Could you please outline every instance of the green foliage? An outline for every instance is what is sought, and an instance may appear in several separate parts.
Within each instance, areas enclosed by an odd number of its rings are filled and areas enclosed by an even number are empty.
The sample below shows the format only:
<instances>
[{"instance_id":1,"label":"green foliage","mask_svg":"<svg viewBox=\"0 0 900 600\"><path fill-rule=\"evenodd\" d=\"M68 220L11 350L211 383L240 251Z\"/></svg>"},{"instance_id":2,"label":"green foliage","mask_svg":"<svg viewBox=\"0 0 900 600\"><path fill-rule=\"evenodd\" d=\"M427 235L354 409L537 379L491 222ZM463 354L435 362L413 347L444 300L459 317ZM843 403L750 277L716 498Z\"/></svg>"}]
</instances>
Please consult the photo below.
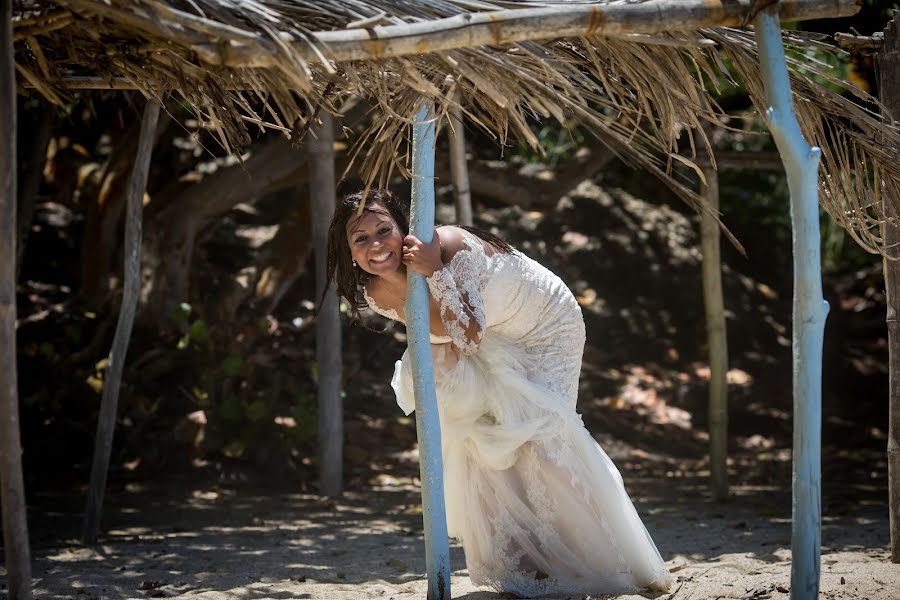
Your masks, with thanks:
<instances>
[{"instance_id":1,"label":"green foliage","mask_svg":"<svg viewBox=\"0 0 900 600\"><path fill-rule=\"evenodd\" d=\"M212 435L205 436L215 441L223 456L236 459L243 458L274 441L286 450L314 443L317 431L317 407L313 387L319 369L313 360L302 378L287 375L283 369L272 369L265 356L269 337L270 321L263 319L248 324L232 323L211 323L189 304L181 303L172 318L184 332L175 344L176 351L182 353L196 379L190 394L198 407L205 410Z\"/></svg>"},{"instance_id":2,"label":"green foliage","mask_svg":"<svg viewBox=\"0 0 900 600\"><path fill-rule=\"evenodd\" d=\"M584 144L585 138L584 134L577 128L568 124L564 125L555 120L548 120L544 123L537 122L528 124L540 144L540 150L536 150L521 140L509 150L508 155L511 160L516 158L527 164L542 164L554 169L560 162L572 157L579 148Z\"/></svg>"},{"instance_id":3,"label":"green foliage","mask_svg":"<svg viewBox=\"0 0 900 600\"><path fill-rule=\"evenodd\" d=\"M223 374L227 377L234 377L238 375L244 363L243 358L239 355L232 354L225 357L220 364L220 368Z\"/></svg>"}]
</instances>

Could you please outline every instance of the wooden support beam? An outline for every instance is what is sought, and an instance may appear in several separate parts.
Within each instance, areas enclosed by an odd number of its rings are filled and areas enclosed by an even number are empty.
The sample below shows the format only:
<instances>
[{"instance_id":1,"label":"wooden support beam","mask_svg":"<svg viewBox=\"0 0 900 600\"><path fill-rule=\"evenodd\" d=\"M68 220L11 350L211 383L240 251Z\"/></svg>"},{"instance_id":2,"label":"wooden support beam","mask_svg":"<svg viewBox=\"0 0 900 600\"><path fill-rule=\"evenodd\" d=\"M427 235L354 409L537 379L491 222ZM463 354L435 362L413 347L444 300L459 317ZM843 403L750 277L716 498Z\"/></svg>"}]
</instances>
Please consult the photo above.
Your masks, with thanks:
<instances>
[{"instance_id":1,"label":"wooden support beam","mask_svg":"<svg viewBox=\"0 0 900 600\"><path fill-rule=\"evenodd\" d=\"M720 225L709 211L701 211L702 275L710 373L708 407L709 449L711 485L713 500L724 503L728 498L727 453L728 411L728 389L727 380L728 360L726 324L722 283L720 248ZM709 165L703 165L702 169L705 179L701 192L712 211L719 211L719 188L717 171Z\"/></svg>"},{"instance_id":2,"label":"wooden support beam","mask_svg":"<svg viewBox=\"0 0 900 600\"><path fill-rule=\"evenodd\" d=\"M656 43L652 35L669 32L692 31L708 27L745 26L751 22L760 3L756 0L646 0L642 2L605 4L577 3L547 7L475 12L421 22L370 26L341 30L310 33L310 40L281 32L278 44L261 34L236 28L167 6L164 14L149 14L110 4L104 0L77 0L77 6L83 12L123 22L150 35L169 35L180 32L177 42L189 46L204 63L240 68L270 68L282 65L285 57L278 47L288 45L297 56L310 63L321 64L330 71L334 63L410 56L478 46L505 45L524 41L586 36L626 37L640 43ZM777 5L778 16L785 21L851 16L860 10L859 0L781 0ZM81 77L57 82L62 87L73 89L130 89L134 85L124 80L104 80ZM176 87L175 83L160 83L166 87Z\"/></svg>"},{"instance_id":3,"label":"wooden support beam","mask_svg":"<svg viewBox=\"0 0 900 600\"><path fill-rule=\"evenodd\" d=\"M31 571L25 495L22 468L17 379L16 330L16 220L17 205L16 97L12 23L12 0L0 0L0 134L3 138L0 142L0 505L2 509L3 540L9 600L31 600Z\"/></svg>"},{"instance_id":4,"label":"wooden support beam","mask_svg":"<svg viewBox=\"0 0 900 600\"><path fill-rule=\"evenodd\" d=\"M416 422L418 440L428 587L427 600L451 600L449 547L444 495L441 435L431 353L429 308L430 292L424 276L408 268L407 273L407 297L404 308L408 335L409 355L412 361ZM432 104L425 101L416 116L413 127L412 156L413 167L410 218L410 233L426 243L434 238L434 183L435 125Z\"/></svg>"},{"instance_id":5,"label":"wooden support beam","mask_svg":"<svg viewBox=\"0 0 900 600\"><path fill-rule=\"evenodd\" d=\"M314 33L313 37L328 60L338 62L391 58L479 46L508 44L522 41L598 35L602 36L690 31L708 27L745 26L751 22L759 2L755 0L648 0L636 3L578 4L471 13L416 23ZM259 43L231 42L224 48L212 44L193 47L208 62L237 67L271 67L280 61L279 55L261 39ZM777 3L778 16L786 22L853 15L861 8L857 0L782 0ZM310 62L320 62L320 57L307 41L286 39L293 49Z\"/></svg>"},{"instance_id":6,"label":"wooden support beam","mask_svg":"<svg viewBox=\"0 0 900 600\"><path fill-rule=\"evenodd\" d=\"M333 117L326 111L320 111L321 125L313 127L306 141L309 156L309 190L312 206L312 229L315 250L316 296L320 303L316 323L316 359L318 367L318 425L320 494L328 496L337 496L342 490L343 417L341 391L341 327L339 301L334 284L327 276L327 235L336 204L334 133Z\"/></svg>"},{"instance_id":7,"label":"wooden support beam","mask_svg":"<svg viewBox=\"0 0 900 600\"><path fill-rule=\"evenodd\" d=\"M878 32L870 36L863 36L844 33L836 33L834 37L839 46L849 51L868 52L873 52L877 51L883 47L885 40L883 32Z\"/></svg>"},{"instance_id":8,"label":"wooden support beam","mask_svg":"<svg viewBox=\"0 0 900 600\"><path fill-rule=\"evenodd\" d=\"M768 108L765 118L785 165L790 193L793 236L793 396L794 400L792 546L791 600L817 600L820 580L821 527L821 398L823 337L828 305L822 295L819 222L818 176L821 149L810 147L804 138L793 108L790 84L777 12L770 7L760 12L755 21L756 36L760 52L760 66Z\"/></svg>"},{"instance_id":9,"label":"wooden support beam","mask_svg":"<svg viewBox=\"0 0 900 600\"><path fill-rule=\"evenodd\" d=\"M883 267L886 293L886 315L889 355L889 415L887 452L891 559L892 563L900 563L900 231L896 219L900 219L896 205L890 200L900 198L900 191L885 188L883 192L884 214L895 218L895 223L888 222L884 223L884 242L894 260L885 259ZM887 112L885 120L900 121L900 13L889 22L884 32L884 47L876 56L879 78L879 98Z\"/></svg>"},{"instance_id":10,"label":"wooden support beam","mask_svg":"<svg viewBox=\"0 0 900 600\"><path fill-rule=\"evenodd\" d=\"M141 288L141 252L143 204L160 107L159 101L151 98L147 100L142 119L136 157L129 182L126 212L124 279L122 304L105 375L89 486L84 519L83 542L90 544L95 543L99 534L103 503L117 415L118 399L124 365Z\"/></svg>"},{"instance_id":11,"label":"wooden support beam","mask_svg":"<svg viewBox=\"0 0 900 600\"><path fill-rule=\"evenodd\" d=\"M450 158L451 177L454 193L457 224L469 226L473 225L473 219L471 203L471 195L466 154L466 145L462 110L459 103L461 99L457 88L449 112L449 119L450 123L449 132Z\"/></svg>"}]
</instances>

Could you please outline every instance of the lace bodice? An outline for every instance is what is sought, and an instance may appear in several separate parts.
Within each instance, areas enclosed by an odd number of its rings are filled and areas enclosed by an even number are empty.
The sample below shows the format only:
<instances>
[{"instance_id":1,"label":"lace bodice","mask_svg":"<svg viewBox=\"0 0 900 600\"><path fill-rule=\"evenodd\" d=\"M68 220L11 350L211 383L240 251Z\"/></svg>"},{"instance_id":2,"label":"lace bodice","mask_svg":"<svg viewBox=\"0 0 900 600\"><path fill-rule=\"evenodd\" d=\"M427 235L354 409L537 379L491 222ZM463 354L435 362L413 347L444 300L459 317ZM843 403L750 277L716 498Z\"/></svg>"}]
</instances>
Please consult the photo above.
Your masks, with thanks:
<instances>
[{"instance_id":1,"label":"lace bodice","mask_svg":"<svg viewBox=\"0 0 900 600\"><path fill-rule=\"evenodd\" d=\"M467 231L461 231L466 247L457 252L445 267L428 278L429 289L441 310L441 318L449 336L431 336L432 344L445 344L449 342L462 354L471 354L477 350L484 335L498 335L526 351L535 369L532 375L567 397L574 409L584 327L580 309L572 293L558 277L541 265L518 251L507 253L486 249L481 239ZM404 322L397 311L383 309L365 292L366 301L374 311L390 319ZM574 372L576 377L562 375Z\"/></svg>"},{"instance_id":2,"label":"lace bodice","mask_svg":"<svg viewBox=\"0 0 900 600\"><path fill-rule=\"evenodd\" d=\"M488 256L481 241L470 234L465 238L466 248L458 251L444 268L434 272L431 277L426 278L431 294L439 307L441 320L449 336L438 336L431 333L431 342L437 344L451 342L464 354L470 354L476 351L483 335L486 324L484 303L481 296L482 286L482 278L486 273L489 262ZM395 309L382 309L364 288L364 297L370 308L379 314L396 321L405 322Z\"/></svg>"}]
</instances>

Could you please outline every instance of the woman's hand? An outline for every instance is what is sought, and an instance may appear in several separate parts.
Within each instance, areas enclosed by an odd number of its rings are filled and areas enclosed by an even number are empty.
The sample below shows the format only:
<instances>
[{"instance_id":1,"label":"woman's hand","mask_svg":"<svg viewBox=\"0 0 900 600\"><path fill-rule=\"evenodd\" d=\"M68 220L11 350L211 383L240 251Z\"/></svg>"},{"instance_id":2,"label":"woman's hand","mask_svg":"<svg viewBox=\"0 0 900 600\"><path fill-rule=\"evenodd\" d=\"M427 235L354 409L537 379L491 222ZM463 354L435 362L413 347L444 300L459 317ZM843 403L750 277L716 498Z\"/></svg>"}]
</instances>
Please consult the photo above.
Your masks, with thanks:
<instances>
[{"instance_id":1,"label":"woman's hand","mask_svg":"<svg viewBox=\"0 0 900 600\"><path fill-rule=\"evenodd\" d=\"M410 234L405 237L403 243L403 251L402 260L403 264L426 277L430 277L435 271L442 269L444 265L441 256L441 244L436 230L430 243L424 243L416 237Z\"/></svg>"}]
</instances>

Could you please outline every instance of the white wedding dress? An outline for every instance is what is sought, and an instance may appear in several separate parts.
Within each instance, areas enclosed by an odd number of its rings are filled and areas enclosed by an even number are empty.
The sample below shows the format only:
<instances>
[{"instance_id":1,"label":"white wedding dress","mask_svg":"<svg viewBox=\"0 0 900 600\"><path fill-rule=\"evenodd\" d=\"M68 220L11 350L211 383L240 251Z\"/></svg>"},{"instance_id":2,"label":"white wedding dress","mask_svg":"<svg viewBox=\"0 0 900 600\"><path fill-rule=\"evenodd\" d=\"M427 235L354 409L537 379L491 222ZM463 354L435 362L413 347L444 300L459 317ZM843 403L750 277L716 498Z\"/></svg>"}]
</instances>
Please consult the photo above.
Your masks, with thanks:
<instances>
[{"instance_id":1,"label":"white wedding dress","mask_svg":"<svg viewBox=\"0 0 900 600\"><path fill-rule=\"evenodd\" d=\"M458 252L447 266L428 279L450 337L431 336L442 439L445 495L449 533L463 544L470 577L474 583L527 597L558 593L606 594L668 589L672 579L657 549L629 499L617 468L586 430L575 408L585 333L580 307L566 285L546 268L520 253L501 253L464 230L467 249ZM411 366L406 352L397 364L392 384L400 407L409 415L414 409ZM391 319L402 320L394 310L381 310L366 293L370 308ZM465 336L473 317L480 327L476 340Z\"/></svg>"}]
</instances>

